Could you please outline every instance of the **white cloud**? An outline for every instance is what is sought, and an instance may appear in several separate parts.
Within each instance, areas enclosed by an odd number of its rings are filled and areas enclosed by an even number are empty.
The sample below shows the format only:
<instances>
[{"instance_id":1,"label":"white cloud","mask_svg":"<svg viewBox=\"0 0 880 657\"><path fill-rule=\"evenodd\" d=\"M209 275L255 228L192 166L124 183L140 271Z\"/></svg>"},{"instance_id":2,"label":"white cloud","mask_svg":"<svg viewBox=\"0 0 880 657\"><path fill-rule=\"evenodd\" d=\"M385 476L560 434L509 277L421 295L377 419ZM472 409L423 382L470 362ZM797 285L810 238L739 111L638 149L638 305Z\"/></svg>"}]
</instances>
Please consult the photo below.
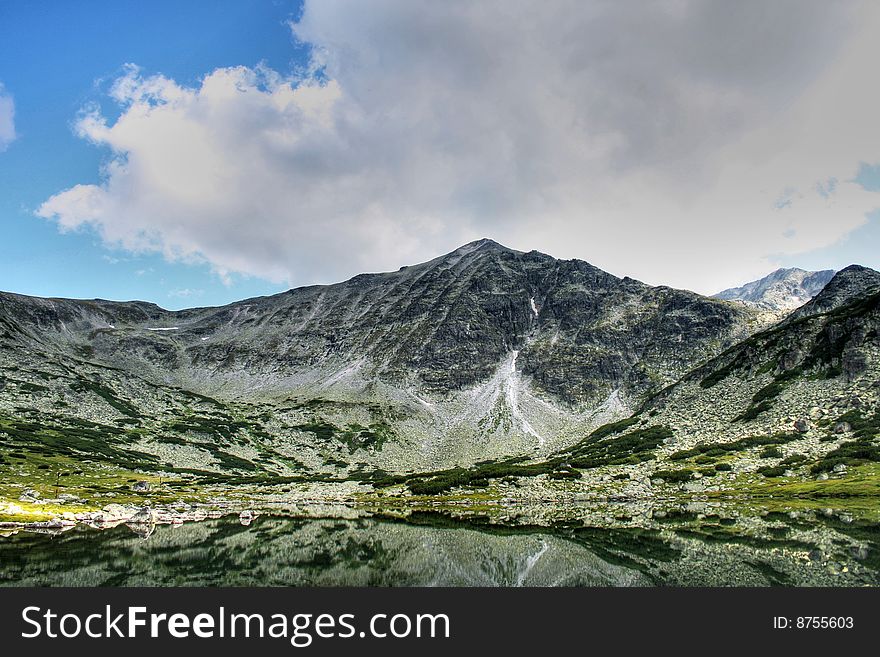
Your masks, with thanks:
<instances>
[{"instance_id":1,"label":"white cloud","mask_svg":"<svg viewBox=\"0 0 880 657\"><path fill-rule=\"evenodd\" d=\"M6 92L4 85L0 82L0 152L4 151L16 137L14 121L15 110L14 101L11 95Z\"/></svg>"},{"instance_id":2,"label":"white cloud","mask_svg":"<svg viewBox=\"0 0 880 657\"><path fill-rule=\"evenodd\" d=\"M585 259L618 274L710 292L766 273L775 258L834 244L864 222L866 212L880 206L880 197L851 182L861 162L880 162L880 87L871 83L880 53L880 6L869 2L744 2L673 0L640 4L578 1L445 3L394 0L366 2L308 1L293 33L314 48L313 72L293 79L263 68L217 69L195 89L130 68L111 91L123 112L113 123L93 109L77 122L80 135L114 152L101 185L80 185L49 198L37 212L67 230L92 225L107 243L136 251L157 250L172 260L208 261L222 277L237 272L300 284L333 281L358 272L393 268L433 256L472 238L488 236L514 247Z\"/></svg>"},{"instance_id":3,"label":"white cloud","mask_svg":"<svg viewBox=\"0 0 880 657\"><path fill-rule=\"evenodd\" d=\"M199 297L204 294L204 290L200 289L184 288L180 289L173 289L168 292L168 296L172 298L186 298Z\"/></svg>"}]
</instances>

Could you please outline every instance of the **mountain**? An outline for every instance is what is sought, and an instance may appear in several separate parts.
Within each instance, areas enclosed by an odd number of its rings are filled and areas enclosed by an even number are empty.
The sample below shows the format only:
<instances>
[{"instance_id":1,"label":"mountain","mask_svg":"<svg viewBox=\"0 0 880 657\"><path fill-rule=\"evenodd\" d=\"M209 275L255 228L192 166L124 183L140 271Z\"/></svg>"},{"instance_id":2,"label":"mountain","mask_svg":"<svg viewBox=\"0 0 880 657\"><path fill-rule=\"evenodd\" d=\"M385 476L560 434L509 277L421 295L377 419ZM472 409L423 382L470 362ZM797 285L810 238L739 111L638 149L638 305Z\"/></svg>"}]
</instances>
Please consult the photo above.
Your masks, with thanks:
<instances>
[{"instance_id":1,"label":"mountain","mask_svg":"<svg viewBox=\"0 0 880 657\"><path fill-rule=\"evenodd\" d=\"M792 313L789 319L791 321L804 317L828 312L849 303L855 298L862 296L876 289L880 289L880 272L860 265L850 265L833 277L825 287L808 302Z\"/></svg>"},{"instance_id":2,"label":"mountain","mask_svg":"<svg viewBox=\"0 0 880 657\"><path fill-rule=\"evenodd\" d=\"M880 461L880 285L880 273L856 265L839 271L814 300L769 330L760 331L708 361L650 399L641 410L655 423L670 428L676 436L659 454L674 459L679 467L715 461L704 454L723 455L736 454L736 459L726 461L737 474L761 472L776 476L788 469L814 475L843 467Z\"/></svg>"},{"instance_id":3,"label":"mountain","mask_svg":"<svg viewBox=\"0 0 880 657\"><path fill-rule=\"evenodd\" d=\"M827 270L811 272L796 268L778 269L765 277L739 287L727 289L712 296L719 299L743 302L764 310L786 313L805 304L823 289L835 274L834 270Z\"/></svg>"},{"instance_id":4,"label":"mountain","mask_svg":"<svg viewBox=\"0 0 880 657\"><path fill-rule=\"evenodd\" d=\"M597 428L574 443L545 458L527 463L508 461L479 464L465 470L450 470L398 478L415 494L440 494L456 488L475 488L491 481L515 479L515 488L503 488L503 495L515 499L586 500L601 496L617 500L675 499L693 501L693 495L713 495L708 500L736 499L860 497L872 499L880 495L880 288L869 284L878 273L854 266L837 273L819 296L834 298L834 309L792 318L752 335L691 370L678 381L651 395L634 415Z\"/></svg>"},{"instance_id":5,"label":"mountain","mask_svg":"<svg viewBox=\"0 0 880 657\"><path fill-rule=\"evenodd\" d=\"M219 307L169 311L149 303L45 299L0 293L1 414L62 426L72 421L123 427L119 448L130 458L149 458L200 469L239 467L284 472L297 469L382 468L393 470L460 463L557 449L575 441L584 431L632 412L653 392L750 334L757 327L755 310L683 291L616 277L580 260L559 260L535 251L524 253L481 239L428 262L387 273L363 274L336 285L311 286ZM177 445L181 431L192 439L187 445Z\"/></svg>"}]
</instances>

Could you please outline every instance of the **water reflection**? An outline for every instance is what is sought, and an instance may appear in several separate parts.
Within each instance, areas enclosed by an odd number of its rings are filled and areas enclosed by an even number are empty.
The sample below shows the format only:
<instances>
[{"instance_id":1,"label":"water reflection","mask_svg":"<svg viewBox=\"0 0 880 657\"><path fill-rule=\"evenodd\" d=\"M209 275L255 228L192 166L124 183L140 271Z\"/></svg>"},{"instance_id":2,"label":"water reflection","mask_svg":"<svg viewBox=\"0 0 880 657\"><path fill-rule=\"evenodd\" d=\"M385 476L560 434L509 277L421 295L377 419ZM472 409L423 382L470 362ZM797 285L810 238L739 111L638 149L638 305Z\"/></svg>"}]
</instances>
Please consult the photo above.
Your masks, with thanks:
<instances>
[{"instance_id":1,"label":"water reflection","mask_svg":"<svg viewBox=\"0 0 880 657\"><path fill-rule=\"evenodd\" d=\"M132 529L122 526L102 531L80 527L58 535L20 533L0 539L0 584L49 586L294 585L343 586L479 586L824 585L880 585L880 525L843 511L825 510L722 515L682 509L654 513L649 522L620 514L618 525L594 526L575 520L555 522L550 526L511 523L499 525L480 518L457 519L430 513L412 514L406 522L377 517L349 519L260 516L247 525L232 517L174 526Z\"/></svg>"}]
</instances>

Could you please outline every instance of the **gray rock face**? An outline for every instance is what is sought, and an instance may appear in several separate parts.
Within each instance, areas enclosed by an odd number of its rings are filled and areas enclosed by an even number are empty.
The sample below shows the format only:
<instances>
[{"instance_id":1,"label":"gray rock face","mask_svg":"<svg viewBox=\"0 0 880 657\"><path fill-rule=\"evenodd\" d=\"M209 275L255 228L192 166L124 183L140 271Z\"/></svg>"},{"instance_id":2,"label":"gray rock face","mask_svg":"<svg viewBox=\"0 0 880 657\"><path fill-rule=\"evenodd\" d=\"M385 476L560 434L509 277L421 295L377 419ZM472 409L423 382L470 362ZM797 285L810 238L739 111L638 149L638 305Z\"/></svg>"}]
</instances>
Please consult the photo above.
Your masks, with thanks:
<instances>
[{"instance_id":1,"label":"gray rock face","mask_svg":"<svg viewBox=\"0 0 880 657\"><path fill-rule=\"evenodd\" d=\"M811 272L796 268L777 270L765 277L736 288L730 288L713 296L719 299L745 302L765 310L788 312L805 304L823 289L836 273L832 270Z\"/></svg>"}]
</instances>

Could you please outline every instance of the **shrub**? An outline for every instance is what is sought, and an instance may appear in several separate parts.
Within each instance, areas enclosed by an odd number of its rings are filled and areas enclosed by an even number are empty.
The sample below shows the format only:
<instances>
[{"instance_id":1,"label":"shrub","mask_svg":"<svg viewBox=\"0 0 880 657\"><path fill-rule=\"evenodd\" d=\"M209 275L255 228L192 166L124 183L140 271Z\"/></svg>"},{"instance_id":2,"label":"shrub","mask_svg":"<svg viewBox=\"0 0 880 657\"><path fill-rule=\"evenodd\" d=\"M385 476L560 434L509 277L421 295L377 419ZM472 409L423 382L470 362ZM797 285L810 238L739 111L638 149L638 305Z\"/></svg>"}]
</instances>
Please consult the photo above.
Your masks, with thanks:
<instances>
[{"instance_id":1,"label":"shrub","mask_svg":"<svg viewBox=\"0 0 880 657\"><path fill-rule=\"evenodd\" d=\"M651 479L662 479L666 482L671 483L677 483L691 480L694 472L689 469L682 469L680 470L657 470L651 475Z\"/></svg>"}]
</instances>

